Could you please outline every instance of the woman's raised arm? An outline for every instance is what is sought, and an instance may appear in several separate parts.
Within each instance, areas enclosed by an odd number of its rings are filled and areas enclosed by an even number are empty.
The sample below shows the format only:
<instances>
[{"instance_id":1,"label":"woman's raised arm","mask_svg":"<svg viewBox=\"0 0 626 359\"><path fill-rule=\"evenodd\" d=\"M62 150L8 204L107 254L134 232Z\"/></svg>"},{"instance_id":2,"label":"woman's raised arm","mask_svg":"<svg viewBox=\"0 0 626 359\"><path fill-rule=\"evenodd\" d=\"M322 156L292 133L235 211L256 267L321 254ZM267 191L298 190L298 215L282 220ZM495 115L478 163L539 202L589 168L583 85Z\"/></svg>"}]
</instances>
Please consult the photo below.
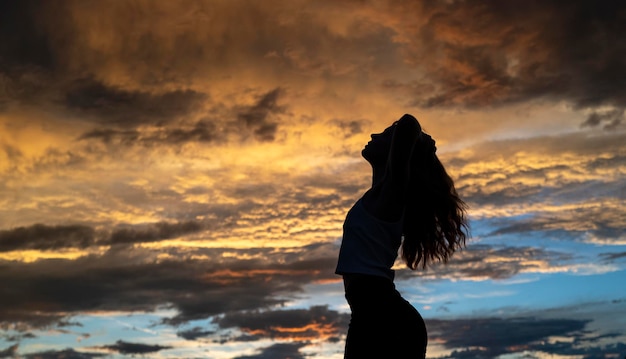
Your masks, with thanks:
<instances>
[{"instance_id":1,"label":"woman's raised arm","mask_svg":"<svg viewBox=\"0 0 626 359\"><path fill-rule=\"evenodd\" d=\"M394 130L384 176L380 183L376 183L364 197L366 207L369 212L379 219L391 221L399 220L403 211L406 191L408 184L410 172L410 165L412 153L421 131L421 127L415 117L405 113L394 125Z\"/></svg>"}]
</instances>

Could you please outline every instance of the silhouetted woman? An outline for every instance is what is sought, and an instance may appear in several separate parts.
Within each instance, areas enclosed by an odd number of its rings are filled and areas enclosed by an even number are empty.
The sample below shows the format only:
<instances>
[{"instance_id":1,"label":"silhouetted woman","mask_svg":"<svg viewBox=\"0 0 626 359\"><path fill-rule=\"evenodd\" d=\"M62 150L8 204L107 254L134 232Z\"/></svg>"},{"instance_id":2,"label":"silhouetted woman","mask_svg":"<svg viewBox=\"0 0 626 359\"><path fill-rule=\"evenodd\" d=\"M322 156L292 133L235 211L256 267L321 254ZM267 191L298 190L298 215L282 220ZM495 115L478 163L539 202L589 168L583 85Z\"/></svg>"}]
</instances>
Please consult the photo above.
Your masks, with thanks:
<instances>
[{"instance_id":1,"label":"silhouetted woman","mask_svg":"<svg viewBox=\"0 0 626 359\"><path fill-rule=\"evenodd\" d=\"M346 341L345 359L394 358L425 358L427 335L425 324L417 310L399 295L394 286L394 272L391 268L397 258L400 246L402 258L410 269L424 268L435 261L446 262L454 252L465 244L467 225L464 202L458 197L453 182L436 155L435 141L421 130L421 126L413 116L407 114L379 134L372 134L372 139L362 151L362 156L371 164L373 171L372 187L356 202L346 216L343 236L336 272L343 276L346 297L351 309L351 318Z\"/></svg>"}]
</instances>

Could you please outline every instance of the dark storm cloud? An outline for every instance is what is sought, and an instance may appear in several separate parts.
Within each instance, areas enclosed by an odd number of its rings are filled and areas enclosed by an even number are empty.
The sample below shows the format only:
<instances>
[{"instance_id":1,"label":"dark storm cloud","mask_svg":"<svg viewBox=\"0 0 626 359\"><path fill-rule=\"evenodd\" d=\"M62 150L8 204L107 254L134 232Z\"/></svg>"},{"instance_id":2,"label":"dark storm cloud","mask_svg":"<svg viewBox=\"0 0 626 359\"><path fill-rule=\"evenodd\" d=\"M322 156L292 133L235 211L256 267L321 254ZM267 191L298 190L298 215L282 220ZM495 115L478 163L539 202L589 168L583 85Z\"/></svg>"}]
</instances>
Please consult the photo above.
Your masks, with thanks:
<instances>
[{"instance_id":1,"label":"dark storm cloud","mask_svg":"<svg viewBox=\"0 0 626 359\"><path fill-rule=\"evenodd\" d=\"M18 250L56 250L66 248L76 248L83 249L93 246L127 244L151 242L175 238L188 234L199 232L206 229L204 224L196 221L186 221L182 222L163 222L114 228L111 232L97 231L92 227L83 225L62 225L52 226L40 224L0 231L0 252L6 252Z\"/></svg>"},{"instance_id":2,"label":"dark storm cloud","mask_svg":"<svg viewBox=\"0 0 626 359\"><path fill-rule=\"evenodd\" d=\"M433 319L428 321L428 328L431 338L436 341L442 340L447 348L480 347L489 348L488 356L496 356L508 352L508 347L521 346L547 339L552 336L566 336L576 332L580 335L580 333L590 321L567 319L517 318L480 318L476 319L441 320Z\"/></svg>"},{"instance_id":3,"label":"dark storm cloud","mask_svg":"<svg viewBox=\"0 0 626 359\"><path fill-rule=\"evenodd\" d=\"M132 145L142 145L147 146L163 144L169 144L178 145L190 142L207 142L222 141L223 134L218 131L215 124L206 120L201 120L189 125L170 125L166 127L161 127L147 131L140 131L135 129L129 130L106 128L99 128L85 133L79 137L79 140L84 140L97 139L106 144L110 144L114 145L119 144L131 146Z\"/></svg>"},{"instance_id":4,"label":"dark storm cloud","mask_svg":"<svg viewBox=\"0 0 626 359\"><path fill-rule=\"evenodd\" d=\"M25 309L20 309L16 307L14 310L0 309L0 330L14 330L24 332L33 328L48 328L57 326L64 321L66 314L62 313L45 313L38 311L33 311L27 308ZM7 287L11 284L7 283Z\"/></svg>"},{"instance_id":5,"label":"dark storm cloud","mask_svg":"<svg viewBox=\"0 0 626 359\"><path fill-rule=\"evenodd\" d=\"M220 134L215 124L206 119L195 122L192 126L185 128L170 128L165 131L163 141L167 143L178 144L188 142L209 142L217 140ZM161 137L149 139L156 143Z\"/></svg>"},{"instance_id":6,"label":"dark storm cloud","mask_svg":"<svg viewBox=\"0 0 626 359\"><path fill-rule=\"evenodd\" d=\"M223 46L212 41L215 36L204 39L197 34L206 33L207 29L187 29L178 34L148 30L120 32L122 28L133 28L137 22L122 23L125 16L139 16L142 21L155 21L160 27L164 22L157 20L160 14L151 12L155 4L123 4L98 10L98 6L90 7L77 7L75 2L69 0L50 8L45 2L25 1L18 4L3 3L0 33L0 110L14 104L48 109L51 113L67 114L80 120L93 122L97 127L80 136L81 140L97 139L110 144L136 144L145 145L224 141L228 135L249 136L261 141L273 141L279 124L274 116L284 110L277 102L282 91L277 88L261 94L254 104L234 104L227 114L220 112L225 103L214 104L217 109L209 109L211 115L199 120L193 118L207 101L209 96L178 82L198 70L209 67L220 61L213 54L224 50L206 51L213 46ZM103 49L94 48L92 36L100 38L108 36L97 32L112 30L119 39L120 46ZM140 82L134 85L109 78L108 66L121 66ZM99 28L93 22L81 23L80 11L86 11L85 18L108 16L114 17L111 21L119 26ZM214 13L212 4L195 4L209 8L210 15ZM163 12L176 11L164 5ZM139 33L137 41L127 39ZM164 49L165 44L174 45L173 49ZM201 19L203 12L199 8L197 14ZM149 129L137 128L146 125L153 127ZM151 15L141 12L143 6ZM175 16L185 17L187 12Z\"/></svg>"},{"instance_id":7,"label":"dark storm cloud","mask_svg":"<svg viewBox=\"0 0 626 359\"><path fill-rule=\"evenodd\" d=\"M164 222L149 225L142 229L143 228L137 226L128 228L123 228L114 230L108 239L101 244L125 244L151 242L167 239L176 238L186 234L198 232L204 229L203 225L201 223L194 221L172 223Z\"/></svg>"},{"instance_id":8,"label":"dark storm cloud","mask_svg":"<svg viewBox=\"0 0 626 359\"><path fill-rule=\"evenodd\" d=\"M3 328L18 324L21 329L53 325L66 316L90 310L113 311L131 311L154 310L157 306L169 304L179 311L173 318L165 318L164 323L176 325L195 319L200 319L232 311L250 310L268 307L285 302L287 297L302 290L302 286L315 280L336 278L330 269L334 263L334 258L315 258L309 255L304 260L285 262L280 260L286 258L279 253L266 259L245 260L223 257L224 248L199 251L205 257L201 260L157 261L144 261L145 255L138 249L121 248L113 249L103 256L88 256L73 260L41 260L30 263L6 262L0 269L0 322ZM237 251L228 248L227 252L232 253Z\"/></svg>"},{"instance_id":9,"label":"dark storm cloud","mask_svg":"<svg viewBox=\"0 0 626 359\"><path fill-rule=\"evenodd\" d=\"M608 130L614 130L624 121L625 111L622 107L622 109L618 109L604 112L594 112L590 114L585 122L580 126L585 127L593 127L602 126L603 129Z\"/></svg>"},{"instance_id":10,"label":"dark storm cloud","mask_svg":"<svg viewBox=\"0 0 626 359\"><path fill-rule=\"evenodd\" d=\"M105 129L96 129L83 134L79 138L79 140L98 139L107 144L119 141L119 143L130 145L136 143L140 140L141 134L138 130L124 130L112 129L109 128Z\"/></svg>"},{"instance_id":11,"label":"dark storm cloud","mask_svg":"<svg viewBox=\"0 0 626 359\"><path fill-rule=\"evenodd\" d=\"M196 340L196 339L209 336L215 333L215 331L204 330L202 327L194 327L194 328L177 332L177 335L187 340Z\"/></svg>"},{"instance_id":12,"label":"dark storm cloud","mask_svg":"<svg viewBox=\"0 0 626 359\"><path fill-rule=\"evenodd\" d=\"M152 93L141 91L131 91L118 88L90 79L83 79L75 82L66 92L64 104L67 108L84 116L91 116L102 123L129 127L133 127L140 124L150 124L163 125L172 120L189 113L196 109L202 101L206 99L206 95L190 90L180 90L161 93Z\"/></svg>"},{"instance_id":13,"label":"dark storm cloud","mask_svg":"<svg viewBox=\"0 0 626 359\"><path fill-rule=\"evenodd\" d=\"M135 343L126 342L119 339L115 344L103 346L99 348L118 352L122 354L132 354L130 355L139 354L144 354L157 352L166 349L170 349L170 346L152 345L147 344Z\"/></svg>"},{"instance_id":14,"label":"dark storm cloud","mask_svg":"<svg viewBox=\"0 0 626 359\"><path fill-rule=\"evenodd\" d=\"M243 1L216 2L210 1L181 1L177 3L144 1L120 2L105 5L94 3L86 5L80 1L67 0L53 5L40 1L23 1L24 5L5 5L5 13L11 13L0 35L11 41L3 47L12 63L32 65L69 76L72 72L94 74L99 78L120 75L154 88L167 83L187 83L200 78L216 79L225 76L238 76L241 71L231 71L242 67L259 67L259 71L279 69L282 73L287 68L297 74L317 75L342 74L350 71L361 63L367 63L372 56L359 56L357 48L362 47L378 50L392 48L391 44L372 46L371 43L387 40L391 31L387 29L381 35L363 25L355 27L354 36L337 35L333 33L318 11L317 4L306 9L297 3L286 2L254 3ZM20 33L15 40L10 35ZM340 5L339 10L350 11Z\"/></svg>"},{"instance_id":15,"label":"dark storm cloud","mask_svg":"<svg viewBox=\"0 0 626 359\"><path fill-rule=\"evenodd\" d=\"M53 350L46 351L23 355L24 359L89 359L103 357L108 356L105 354L98 353L78 352L71 348L66 349L57 351Z\"/></svg>"},{"instance_id":16,"label":"dark storm cloud","mask_svg":"<svg viewBox=\"0 0 626 359\"><path fill-rule=\"evenodd\" d=\"M257 336L274 339L323 338L329 340L338 336L347 328L350 315L333 310L329 310L327 306L314 306L307 309L252 311L230 313L214 319L221 329L230 328L239 328L245 332L253 333Z\"/></svg>"},{"instance_id":17,"label":"dark storm cloud","mask_svg":"<svg viewBox=\"0 0 626 359\"><path fill-rule=\"evenodd\" d=\"M626 77L625 38L626 5L617 1L506 1L490 1L377 3L349 2L322 2L290 13L286 20L275 4L238 2L183 2L177 5L139 1L130 3L122 2L105 6L78 6L82 2L66 1L53 5L38 1L5 2L1 7L0 50L7 78L20 89L27 89L29 81L14 76L18 73L31 75L38 71L69 81L91 75L101 81L120 73L138 83L154 88L170 83L187 83L197 77L213 77L225 68L227 76L239 65L266 70L293 71L295 77L302 74L343 76L350 74L368 75L373 66L395 66L386 62L400 54L423 75L416 82L388 79L383 86L411 92L416 105L431 107L465 106L477 107L540 99L566 101L580 108L597 108L602 105L610 105L622 110L626 104L623 82ZM111 88L101 92L120 109L134 102L150 112L161 107L145 96ZM120 121L118 111L94 105L92 98L82 99L79 93L68 101L72 108L80 108ZM274 122L261 122L253 131L260 140L270 140L275 133ZM335 18L324 16L319 10L356 14L345 18L347 30L336 32ZM617 126L624 118L615 117L603 125ZM242 116L244 121L263 114L259 112ZM592 125L599 122L593 116L585 123ZM103 18L111 21L94 21Z\"/></svg>"},{"instance_id":18,"label":"dark storm cloud","mask_svg":"<svg viewBox=\"0 0 626 359\"><path fill-rule=\"evenodd\" d=\"M429 319L427 325L429 332L429 339L441 342L447 349L452 349L452 354L441 359L476 359L495 358L504 354L542 352L547 354L580 356L585 359L605 358L609 356L617 357L624 352L626 345L618 342L610 343L622 335L615 333L607 333L601 334L591 331L587 327L591 320L578 319L544 318L529 316L527 317L497 318L492 317L480 318L445 320ZM566 341L553 340L554 337L570 338Z\"/></svg>"},{"instance_id":19,"label":"dark storm cloud","mask_svg":"<svg viewBox=\"0 0 626 359\"><path fill-rule=\"evenodd\" d=\"M277 104L280 95L285 91L280 88L276 88L258 96L255 103L251 105L235 105L227 111L221 114L220 118L211 113L223 111L212 107L204 111L211 115L198 120L166 124L165 121L176 118L176 116L191 112L188 108L171 109L171 105L155 97L155 105L168 107L170 113L156 109L162 117L163 123L155 123L159 126L148 129L128 129L117 127L96 128L80 136L78 140L86 140L97 139L107 144L138 145L147 146L165 144L180 145L188 142L223 143L230 137L241 139L253 138L259 141L274 141L279 125L276 115L283 112L285 107ZM118 106L120 111L114 110L112 114L124 122L125 126L140 125L142 117L153 122L158 119L143 110L143 106L129 103ZM108 117L104 112L97 108L97 112L103 112L97 117L105 121ZM96 95L94 99L100 108L106 101L100 101ZM224 104L217 104L216 107L223 108ZM181 114L175 114L179 109ZM137 115L132 113L138 111Z\"/></svg>"},{"instance_id":20,"label":"dark storm cloud","mask_svg":"<svg viewBox=\"0 0 626 359\"><path fill-rule=\"evenodd\" d=\"M53 52L49 45L47 35L38 25L38 20L34 15L41 1L3 1L0 5L0 52L3 56L0 59L5 65L27 64L31 64L47 68L53 67L55 62Z\"/></svg>"},{"instance_id":21,"label":"dark storm cloud","mask_svg":"<svg viewBox=\"0 0 626 359\"><path fill-rule=\"evenodd\" d=\"M0 358L14 358L17 354L17 349L19 348L19 344L15 344L3 350L0 350Z\"/></svg>"},{"instance_id":22,"label":"dark storm cloud","mask_svg":"<svg viewBox=\"0 0 626 359\"><path fill-rule=\"evenodd\" d=\"M277 130L278 124L272 120L271 115L280 113L285 109L281 106L279 106L277 102L282 91L280 88L276 88L258 97L256 104L242 108L237 115L238 120L243 124L245 128L250 130L256 139L263 141L273 141Z\"/></svg>"},{"instance_id":23,"label":"dark storm cloud","mask_svg":"<svg viewBox=\"0 0 626 359\"><path fill-rule=\"evenodd\" d=\"M369 122L366 120L342 119L334 119L328 122L332 126L337 126L343 135L344 138L349 138L349 137L363 133L363 128L364 124Z\"/></svg>"},{"instance_id":24,"label":"dark storm cloud","mask_svg":"<svg viewBox=\"0 0 626 359\"><path fill-rule=\"evenodd\" d=\"M222 312L230 309L253 308L267 303L271 285L261 288L254 288L250 282L248 289L233 284L227 287L218 283L208 283L200 277L208 274L202 266L182 263L167 263L99 268L89 268L79 260L73 263L63 262L57 264L53 273L49 269L36 275L33 271L15 273L11 270L2 272L4 287L1 301L3 309L0 313L3 321L32 320L28 317L19 318L20 313L29 314L32 306L42 302L41 314L45 314L45 307L58 311L75 312L83 310L150 310L158 305L173 301L177 302L184 316L193 317L202 310L205 316ZM255 295L245 300L246 293ZM206 300L203 306L198 302ZM183 293L191 294L186 298ZM234 301L229 303L227 298ZM9 312L6 308L13 308Z\"/></svg>"},{"instance_id":25,"label":"dark storm cloud","mask_svg":"<svg viewBox=\"0 0 626 359\"><path fill-rule=\"evenodd\" d=\"M66 114L81 120L94 122L97 127L80 136L81 140L97 139L110 144L139 144L144 145L223 141L230 135L255 138L260 141L274 141L279 124L275 115L283 112L285 108L277 103L283 90L275 88L259 95L253 104L213 104L215 108L205 109L210 115L200 120L193 118L208 100L207 94L189 88L189 77L197 71L205 73L208 67L212 71L228 64L228 60L214 54L226 51L217 34L204 38L203 34L211 32L203 21L191 26L186 18L190 13L165 4L155 13L153 3L120 4L100 10L97 5L84 7L68 0L53 7L44 2L26 1L15 4L2 4L3 24L0 29L0 109L14 104L49 109L51 113ZM158 19L163 13L173 13L188 25L174 31L159 31L150 27L139 30L137 24L145 21L161 28L165 22ZM208 3L194 3L192 12L201 20L205 14L215 15L215 11L227 11L231 7ZM101 48L94 44L94 38L104 38L111 35L119 39L118 45ZM109 15L117 26L102 28L86 19L92 17L100 19ZM109 74L110 66L125 71L137 82L122 80ZM249 47L244 46L227 57L243 56ZM259 46L258 39L251 40L244 37L242 41ZM258 13L252 10L248 14L258 20ZM220 22L230 23L224 16L218 15ZM226 32L216 24L211 30ZM227 114L222 112L224 106L231 107ZM264 56L266 52L262 51L253 56ZM148 129L137 127L146 125L153 126Z\"/></svg>"},{"instance_id":26,"label":"dark storm cloud","mask_svg":"<svg viewBox=\"0 0 626 359\"><path fill-rule=\"evenodd\" d=\"M50 81L50 73L56 65L56 61L53 49L48 41L48 34L39 25L39 19L34 15L41 2L27 1L1 1L0 6L0 112L16 102L32 102L42 97L45 92L44 85Z\"/></svg>"},{"instance_id":27,"label":"dark storm cloud","mask_svg":"<svg viewBox=\"0 0 626 359\"><path fill-rule=\"evenodd\" d=\"M302 290L302 286L319 279L336 279L330 268L335 264L335 258L306 259L296 262L290 262L283 264L276 264L279 257L270 257L262 261L250 260L239 260L232 264L205 272L202 278L202 287L210 287L192 295L172 301L180 313L171 318L164 320L166 324L177 325L191 320L206 318L217 314L243 310L265 308L285 302L287 297L294 295Z\"/></svg>"},{"instance_id":28,"label":"dark storm cloud","mask_svg":"<svg viewBox=\"0 0 626 359\"><path fill-rule=\"evenodd\" d=\"M407 47L407 59L417 67L424 68L427 82L410 84L415 94L415 103L421 106L436 107L455 105L474 107L540 99L566 100L581 108L613 105L622 108L626 105L626 93L622 84L626 75L626 42L618 40L626 37L626 29L622 25L626 19L626 7L622 2L608 1L601 2L573 1L565 3L558 1L503 1L490 1L440 2L412 3L429 18L413 34L409 29L406 35L414 37ZM402 85L391 81L385 85L391 87Z\"/></svg>"},{"instance_id":29,"label":"dark storm cloud","mask_svg":"<svg viewBox=\"0 0 626 359\"><path fill-rule=\"evenodd\" d=\"M16 250L25 250L29 249L42 250L51 250L70 247L79 248L85 248L95 244L95 230L90 227L82 225L67 225L49 226L41 224L36 224L28 227L21 227L9 230L0 231L0 252L4 252Z\"/></svg>"},{"instance_id":30,"label":"dark storm cloud","mask_svg":"<svg viewBox=\"0 0 626 359\"><path fill-rule=\"evenodd\" d=\"M262 349L259 354L254 355L238 356L233 359L272 359L279 358L300 359L304 359L308 356L306 356L298 350L307 345L307 343L297 342L292 343L278 343Z\"/></svg>"}]
</instances>

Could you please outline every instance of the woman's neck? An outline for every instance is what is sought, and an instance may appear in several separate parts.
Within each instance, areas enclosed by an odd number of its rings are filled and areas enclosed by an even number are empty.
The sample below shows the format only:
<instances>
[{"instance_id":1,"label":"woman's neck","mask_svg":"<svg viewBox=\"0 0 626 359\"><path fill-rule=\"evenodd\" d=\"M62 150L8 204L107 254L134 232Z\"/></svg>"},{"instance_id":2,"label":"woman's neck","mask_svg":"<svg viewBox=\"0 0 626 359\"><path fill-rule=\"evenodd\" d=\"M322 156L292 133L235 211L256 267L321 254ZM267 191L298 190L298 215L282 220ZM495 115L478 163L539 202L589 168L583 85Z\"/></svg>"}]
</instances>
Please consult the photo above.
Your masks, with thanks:
<instances>
[{"instance_id":1,"label":"woman's neck","mask_svg":"<svg viewBox=\"0 0 626 359\"><path fill-rule=\"evenodd\" d=\"M372 166L372 187L377 186L375 185L380 185L384 179L385 175L385 167L376 167Z\"/></svg>"}]
</instances>

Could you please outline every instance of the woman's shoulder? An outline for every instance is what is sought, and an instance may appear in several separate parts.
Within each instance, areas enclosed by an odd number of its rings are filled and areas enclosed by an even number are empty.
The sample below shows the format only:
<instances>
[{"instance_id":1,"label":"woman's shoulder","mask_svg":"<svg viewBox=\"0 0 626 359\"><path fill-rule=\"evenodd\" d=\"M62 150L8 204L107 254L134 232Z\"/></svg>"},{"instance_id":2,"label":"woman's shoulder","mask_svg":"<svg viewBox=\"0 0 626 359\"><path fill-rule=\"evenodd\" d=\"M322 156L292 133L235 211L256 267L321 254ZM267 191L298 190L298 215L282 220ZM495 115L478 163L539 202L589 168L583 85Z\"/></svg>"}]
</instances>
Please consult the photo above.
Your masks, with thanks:
<instances>
[{"instance_id":1,"label":"woman's shoulder","mask_svg":"<svg viewBox=\"0 0 626 359\"><path fill-rule=\"evenodd\" d=\"M399 203L389 196L385 196L382 190L376 187L373 187L363 195L359 201L364 210L371 216L378 220L386 222L396 222L402 220L403 211L403 207L402 203Z\"/></svg>"}]
</instances>

